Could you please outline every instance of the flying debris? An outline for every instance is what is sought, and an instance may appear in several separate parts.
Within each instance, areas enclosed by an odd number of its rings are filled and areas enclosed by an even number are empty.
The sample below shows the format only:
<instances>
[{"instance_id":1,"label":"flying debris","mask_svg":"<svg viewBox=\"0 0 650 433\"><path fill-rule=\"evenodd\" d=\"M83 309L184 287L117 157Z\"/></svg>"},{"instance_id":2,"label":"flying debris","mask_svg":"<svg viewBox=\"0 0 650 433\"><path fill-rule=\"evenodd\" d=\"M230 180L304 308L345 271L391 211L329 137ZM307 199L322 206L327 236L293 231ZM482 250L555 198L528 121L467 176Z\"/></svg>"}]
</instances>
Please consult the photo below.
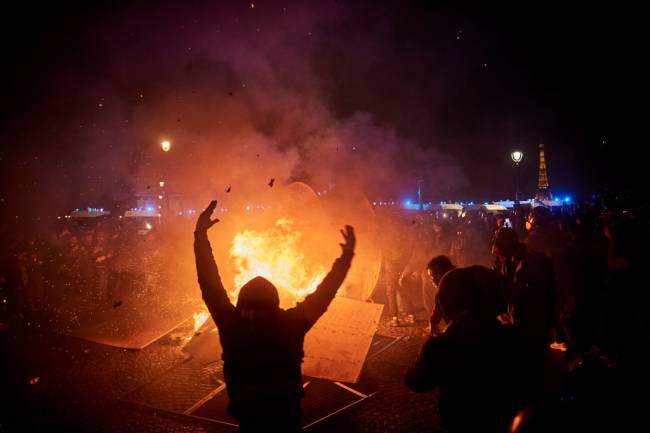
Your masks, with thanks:
<instances>
[{"instance_id":1,"label":"flying debris","mask_svg":"<svg viewBox=\"0 0 650 433\"><path fill-rule=\"evenodd\" d=\"M231 186L228 186L226 190L226 193L229 193L231 190Z\"/></svg>"},{"instance_id":2,"label":"flying debris","mask_svg":"<svg viewBox=\"0 0 650 433\"><path fill-rule=\"evenodd\" d=\"M113 308L116 308L121 306L122 305L122 301L120 300L121 301L117 301L113 304Z\"/></svg>"},{"instance_id":3,"label":"flying debris","mask_svg":"<svg viewBox=\"0 0 650 433\"><path fill-rule=\"evenodd\" d=\"M274 178L273 178L269 181L268 185L269 187L273 187L274 183Z\"/></svg>"}]
</instances>

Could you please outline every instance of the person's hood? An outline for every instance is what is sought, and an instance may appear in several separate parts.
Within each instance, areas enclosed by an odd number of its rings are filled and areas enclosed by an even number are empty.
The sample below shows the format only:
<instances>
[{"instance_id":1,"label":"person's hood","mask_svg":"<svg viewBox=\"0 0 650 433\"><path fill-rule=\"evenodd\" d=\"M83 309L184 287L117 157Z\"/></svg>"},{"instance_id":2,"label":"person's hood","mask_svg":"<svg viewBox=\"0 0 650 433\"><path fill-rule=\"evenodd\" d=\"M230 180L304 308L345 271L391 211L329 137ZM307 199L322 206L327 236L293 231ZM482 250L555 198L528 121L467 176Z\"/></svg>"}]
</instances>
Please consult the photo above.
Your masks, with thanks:
<instances>
[{"instance_id":1,"label":"person's hood","mask_svg":"<svg viewBox=\"0 0 650 433\"><path fill-rule=\"evenodd\" d=\"M279 309L279 297L277 289L271 282L261 276L257 276L249 281L241 288L237 302L237 308L243 308L258 309L262 308L271 309Z\"/></svg>"}]
</instances>

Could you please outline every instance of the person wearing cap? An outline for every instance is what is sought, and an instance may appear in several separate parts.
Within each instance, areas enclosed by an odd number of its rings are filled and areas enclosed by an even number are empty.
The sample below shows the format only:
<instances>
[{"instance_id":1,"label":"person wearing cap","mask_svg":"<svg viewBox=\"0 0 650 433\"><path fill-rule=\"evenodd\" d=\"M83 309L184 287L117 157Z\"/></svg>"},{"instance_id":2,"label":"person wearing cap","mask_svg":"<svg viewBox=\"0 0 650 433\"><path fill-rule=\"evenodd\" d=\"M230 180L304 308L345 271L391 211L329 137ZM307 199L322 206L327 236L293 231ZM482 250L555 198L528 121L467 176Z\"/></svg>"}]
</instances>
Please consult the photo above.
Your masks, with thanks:
<instances>
[{"instance_id":1,"label":"person wearing cap","mask_svg":"<svg viewBox=\"0 0 650 433\"><path fill-rule=\"evenodd\" d=\"M207 235L207 230L219 221L210 218L216 206L216 199L199 216L194 234L194 248L198 278L203 298L217 326L221 342L224 378L229 399L228 411L240 424L241 432L275 431L280 432L301 432L301 412L300 403L303 393L301 366L304 354L303 345L305 335L327 309L345 278L351 264L355 246L354 228L347 226L341 232L344 238L341 255L316 290L293 308L286 310L280 309L277 289L271 282L262 277L255 277L241 288L236 306L231 303L220 277Z\"/></svg>"}]
</instances>

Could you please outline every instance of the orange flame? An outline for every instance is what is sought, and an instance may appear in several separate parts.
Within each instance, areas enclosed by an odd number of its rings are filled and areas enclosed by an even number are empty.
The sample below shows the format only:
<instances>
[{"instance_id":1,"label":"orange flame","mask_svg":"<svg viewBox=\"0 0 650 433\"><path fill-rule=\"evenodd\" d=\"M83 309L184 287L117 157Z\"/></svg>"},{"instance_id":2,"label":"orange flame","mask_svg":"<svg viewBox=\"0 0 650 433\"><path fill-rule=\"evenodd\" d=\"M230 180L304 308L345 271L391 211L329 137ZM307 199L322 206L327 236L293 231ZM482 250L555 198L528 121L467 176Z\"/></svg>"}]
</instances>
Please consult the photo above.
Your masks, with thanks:
<instances>
[{"instance_id":1,"label":"orange flame","mask_svg":"<svg viewBox=\"0 0 650 433\"><path fill-rule=\"evenodd\" d=\"M278 288L281 307L286 308L292 306L314 291L326 274L325 268L320 265L309 266L299 246L299 242L303 235L293 227L294 221L287 219L279 219L272 228L261 230L245 230L235 235L230 250L230 254L234 260L236 272L234 279L236 290L230 294L236 299L241 287L251 279L257 276L261 276L269 280Z\"/></svg>"},{"instance_id":2,"label":"orange flame","mask_svg":"<svg viewBox=\"0 0 650 433\"><path fill-rule=\"evenodd\" d=\"M199 330L202 325L206 322L209 317L209 313L206 310L202 310L198 312L193 314L194 326L194 330L195 332Z\"/></svg>"}]
</instances>

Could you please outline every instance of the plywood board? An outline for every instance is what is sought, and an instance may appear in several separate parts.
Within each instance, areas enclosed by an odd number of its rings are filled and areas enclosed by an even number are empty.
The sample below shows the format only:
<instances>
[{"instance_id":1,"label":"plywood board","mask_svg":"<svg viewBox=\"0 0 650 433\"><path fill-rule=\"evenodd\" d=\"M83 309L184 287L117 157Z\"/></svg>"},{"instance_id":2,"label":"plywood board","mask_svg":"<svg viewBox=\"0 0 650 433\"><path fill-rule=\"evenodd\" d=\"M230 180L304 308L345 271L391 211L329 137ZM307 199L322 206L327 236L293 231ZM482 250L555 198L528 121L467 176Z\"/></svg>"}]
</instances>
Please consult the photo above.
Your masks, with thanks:
<instances>
[{"instance_id":1,"label":"plywood board","mask_svg":"<svg viewBox=\"0 0 650 433\"><path fill-rule=\"evenodd\" d=\"M192 317L192 312L197 307L184 306L175 310L155 305L148 304L144 305L140 302L126 300L118 306L101 308L97 310L84 319L79 327L70 333L74 336L101 344L128 349L142 349L156 341Z\"/></svg>"},{"instance_id":2,"label":"plywood board","mask_svg":"<svg viewBox=\"0 0 650 433\"><path fill-rule=\"evenodd\" d=\"M304 348L305 355L302 370L303 375L336 381L353 383L357 382L378 326L382 311L383 305L364 302L337 296L330 305L327 311L318 321L305 337ZM183 349L201 363L206 364L219 360L221 352L218 333L204 327L199 335L193 338Z\"/></svg>"},{"instance_id":3,"label":"plywood board","mask_svg":"<svg viewBox=\"0 0 650 433\"><path fill-rule=\"evenodd\" d=\"M329 307L327 311L305 337L304 349L305 355L302 370L304 375L335 381L356 383L358 380L381 316L383 305L363 302L337 296Z\"/></svg>"}]
</instances>

